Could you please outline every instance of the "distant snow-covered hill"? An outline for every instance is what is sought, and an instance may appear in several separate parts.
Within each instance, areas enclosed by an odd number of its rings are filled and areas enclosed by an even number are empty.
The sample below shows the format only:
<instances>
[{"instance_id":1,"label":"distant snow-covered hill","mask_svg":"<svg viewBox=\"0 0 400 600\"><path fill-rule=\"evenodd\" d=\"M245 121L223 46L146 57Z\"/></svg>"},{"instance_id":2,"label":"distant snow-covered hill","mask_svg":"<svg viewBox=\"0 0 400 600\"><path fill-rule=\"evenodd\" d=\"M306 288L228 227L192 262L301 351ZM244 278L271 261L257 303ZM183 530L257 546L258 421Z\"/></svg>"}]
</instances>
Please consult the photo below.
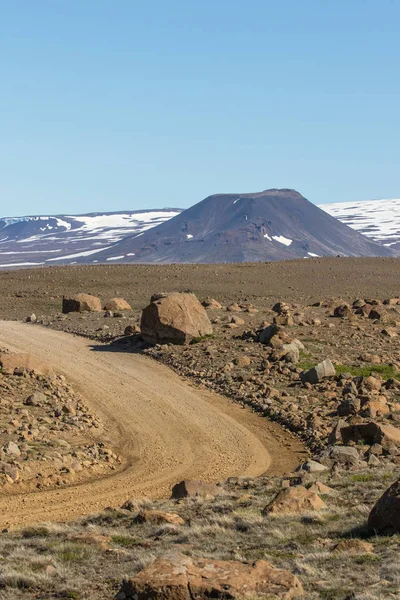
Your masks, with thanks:
<instances>
[{"instance_id":1,"label":"distant snow-covered hill","mask_svg":"<svg viewBox=\"0 0 400 600\"><path fill-rule=\"evenodd\" d=\"M127 234L139 234L179 214L180 209L167 209L100 213L93 213L81 215L77 215L6 217L0 219L0 267L7 268L30 266L65 264L73 264L77 258L93 256L92 263L95 254L124 238Z\"/></svg>"},{"instance_id":2,"label":"distant snow-covered hill","mask_svg":"<svg viewBox=\"0 0 400 600\"><path fill-rule=\"evenodd\" d=\"M400 199L389 199L387 200L359 201L355 202L346 202L326 204L320 205L321 208L347 225L387 247L400 250Z\"/></svg>"}]
</instances>

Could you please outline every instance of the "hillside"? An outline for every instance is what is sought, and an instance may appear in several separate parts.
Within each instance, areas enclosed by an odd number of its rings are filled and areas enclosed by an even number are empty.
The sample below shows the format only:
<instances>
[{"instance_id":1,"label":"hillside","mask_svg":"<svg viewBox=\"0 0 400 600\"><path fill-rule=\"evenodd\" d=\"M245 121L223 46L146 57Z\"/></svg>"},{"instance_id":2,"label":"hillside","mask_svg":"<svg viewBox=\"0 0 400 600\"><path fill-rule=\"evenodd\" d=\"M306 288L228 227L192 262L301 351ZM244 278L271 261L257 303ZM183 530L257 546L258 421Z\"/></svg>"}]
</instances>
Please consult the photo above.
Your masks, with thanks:
<instances>
[{"instance_id":1,"label":"hillside","mask_svg":"<svg viewBox=\"0 0 400 600\"><path fill-rule=\"evenodd\" d=\"M209 197L151 230L127 237L97 255L96 262L190 263L253 262L325 256L394 256L394 251L372 241L323 211L294 190L284 189L271 189L259 193L214 195Z\"/></svg>"},{"instance_id":2,"label":"hillside","mask_svg":"<svg viewBox=\"0 0 400 600\"><path fill-rule=\"evenodd\" d=\"M121 240L129 233L139 233L157 225L179 213L179 209L157 209L157 210L98 213L91 213L80 215L5 217L0 220L0 267L38 266L45 264L72 264L77 257L91 257L85 259L93 262L92 256L111 245Z\"/></svg>"}]
</instances>

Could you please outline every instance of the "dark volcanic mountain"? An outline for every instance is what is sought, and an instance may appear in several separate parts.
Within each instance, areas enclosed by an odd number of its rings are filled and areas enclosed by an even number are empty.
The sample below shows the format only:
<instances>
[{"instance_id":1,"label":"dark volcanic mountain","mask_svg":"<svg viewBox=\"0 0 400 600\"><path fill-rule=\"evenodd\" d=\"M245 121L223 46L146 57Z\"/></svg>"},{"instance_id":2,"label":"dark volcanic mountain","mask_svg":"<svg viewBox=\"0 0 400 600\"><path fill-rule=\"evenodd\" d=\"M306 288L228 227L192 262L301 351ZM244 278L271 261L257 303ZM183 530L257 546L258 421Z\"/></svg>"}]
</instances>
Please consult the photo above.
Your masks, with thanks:
<instances>
[{"instance_id":1,"label":"dark volcanic mountain","mask_svg":"<svg viewBox=\"0 0 400 600\"><path fill-rule=\"evenodd\" d=\"M258 193L213 195L169 220L143 233L127 237L96 255L96 262L116 261L120 263L201 263L224 262L252 262L324 256L395 256L394 252L360 234L308 201L296 191L288 189L272 189Z\"/></svg>"}]
</instances>

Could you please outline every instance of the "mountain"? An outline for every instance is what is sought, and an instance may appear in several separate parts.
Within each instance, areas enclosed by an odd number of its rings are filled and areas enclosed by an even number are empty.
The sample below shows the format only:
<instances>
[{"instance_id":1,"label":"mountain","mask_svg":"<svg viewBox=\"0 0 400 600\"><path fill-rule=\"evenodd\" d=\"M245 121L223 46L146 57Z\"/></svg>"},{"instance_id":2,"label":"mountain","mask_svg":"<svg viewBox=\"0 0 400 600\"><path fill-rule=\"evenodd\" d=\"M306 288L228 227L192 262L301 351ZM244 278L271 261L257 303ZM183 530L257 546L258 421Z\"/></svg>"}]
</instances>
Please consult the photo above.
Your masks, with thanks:
<instances>
[{"instance_id":1,"label":"mountain","mask_svg":"<svg viewBox=\"0 0 400 600\"><path fill-rule=\"evenodd\" d=\"M392 250L365 237L307 200L295 190L285 189L272 189L257 193L212 195L169 220L148 231L129 236L96 255L96 262L141 263L194 263L266 261L323 256L395 256ZM87 260L78 259L81 263Z\"/></svg>"},{"instance_id":2,"label":"mountain","mask_svg":"<svg viewBox=\"0 0 400 600\"><path fill-rule=\"evenodd\" d=\"M386 200L362 201L355 202L335 203L321 205L320 208L324 210L344 223L349 226L372 239L386 246L396 250L400 250L400 199L390 199Z\"/></svg>"},{"instance_id":3,"label":"mountain","mask_svg":"<svg viewBox=\"0 0 400 600\"><path fill-rule=\"evenodd\" d=\"M93 262L95 254L123 239L127 234L143 232L179 214L180 209L157 209L151 210L99 213L91 213L75 216L31 216L4 218L0 219L0 267L10 267L43 265L72 264L79 258L86 257L87 262Z\"/></svg>"}]
</instances>

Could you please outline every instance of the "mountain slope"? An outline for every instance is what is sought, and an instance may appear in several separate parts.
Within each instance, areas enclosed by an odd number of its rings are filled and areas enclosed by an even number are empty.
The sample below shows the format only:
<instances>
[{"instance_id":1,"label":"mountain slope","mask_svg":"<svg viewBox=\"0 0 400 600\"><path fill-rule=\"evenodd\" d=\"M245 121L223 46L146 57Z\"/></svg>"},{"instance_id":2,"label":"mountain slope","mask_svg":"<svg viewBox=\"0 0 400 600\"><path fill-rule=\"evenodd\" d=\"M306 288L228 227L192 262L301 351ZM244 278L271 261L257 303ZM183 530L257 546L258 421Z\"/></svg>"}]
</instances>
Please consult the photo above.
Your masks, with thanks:
<instances>
[{"instance_id":1,"label":"mountain slope","mask_svg":"<svg viewBox=\"0 0 400 600\"><path fill-rule=\"evenodd\" d=\"M337 255L348 256L394 256L391 250L370 240L311 203L294 190L282 189L273 189L251 194L231 194L213 195L153 229L134 236L128 236L96 256L96 262L115 261L119 263L128 262L171 263L250 262Z\"/></svg>"},{"instance_id":2,"label":"mountain slope","mask_svg":"<svg viewBox=\"0 0 400 600\"><path fill-rule=\"evenodd\" d=\"M158 209L154 210L102 213L92 213L75 216L33 216L4 218L0 220L0 267L7 267L49 264L70 264L75 261L77 257L85 257L92 262L92 256L109 246L119 241L132 232L139 233L157 225L180 213L180 209Z\"/></svg>"},{"instance_id":3,"label":"mountain slope","mask_svg":"<svg viewBox=\"0 0 400 600\"><path fill-rule=\"evenodd\" d=\"M393 249L400 250L400 199L390 199L386 200L362 201L355 202L333 203L322 205L319 207L324 210L341 221L354 229L387 247L392 247Z\"/></svg>"}]
</instances>

